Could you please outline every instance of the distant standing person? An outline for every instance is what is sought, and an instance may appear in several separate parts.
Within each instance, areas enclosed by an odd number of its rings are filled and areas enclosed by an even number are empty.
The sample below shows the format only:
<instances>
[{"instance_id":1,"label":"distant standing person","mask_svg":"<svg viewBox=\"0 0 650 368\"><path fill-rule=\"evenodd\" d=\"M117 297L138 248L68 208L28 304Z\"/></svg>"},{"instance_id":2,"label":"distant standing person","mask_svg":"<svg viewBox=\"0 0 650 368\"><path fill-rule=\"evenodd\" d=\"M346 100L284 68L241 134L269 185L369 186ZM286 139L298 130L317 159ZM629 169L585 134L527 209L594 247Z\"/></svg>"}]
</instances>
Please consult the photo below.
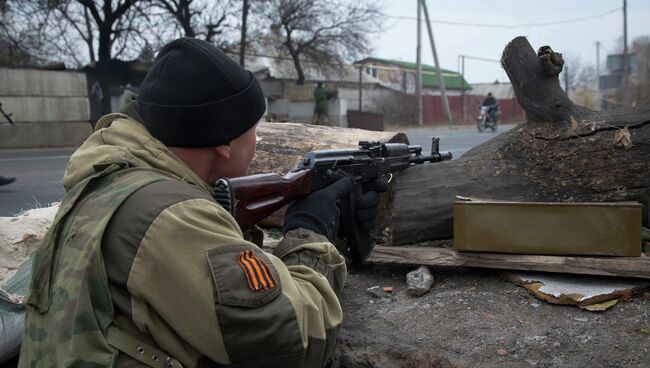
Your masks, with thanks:
<instances>
[{"instance_id":1,"label":"distant standing person","mask_svg":"<svg viewBox=\"0 0 650 368\"><path fill-rule=\"evenodd\" d=\"M323 117L327 118L327 125L331 125L331 121L328 112L328 101L331 99L336 98L338 93L336 89L329 89L324 86L322 82L318 82L317 86L314 90L314 99L315 103L314 112L312 119L312 124L322 125L324 124Z\"/></svg>"}]
</instances>

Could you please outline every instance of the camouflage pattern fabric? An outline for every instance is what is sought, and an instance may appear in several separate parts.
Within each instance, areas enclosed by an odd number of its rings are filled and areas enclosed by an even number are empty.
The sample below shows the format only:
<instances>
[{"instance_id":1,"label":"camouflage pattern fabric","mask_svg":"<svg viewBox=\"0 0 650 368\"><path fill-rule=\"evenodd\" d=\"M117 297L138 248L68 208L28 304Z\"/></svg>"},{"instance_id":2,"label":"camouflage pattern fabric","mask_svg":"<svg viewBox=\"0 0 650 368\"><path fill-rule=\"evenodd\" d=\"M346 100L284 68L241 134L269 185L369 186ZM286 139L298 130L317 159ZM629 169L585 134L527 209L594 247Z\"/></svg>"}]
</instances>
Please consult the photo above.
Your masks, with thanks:
<instances>
[{"instance_id":1,"label":"camouflage pattern fabric","mask_svg":"<svg viewBox=\"0 0 650 368\"><path fill-rule=\"evenodd\" d=\"M30 309L26 318L19 367L64 367L73 366L96 367L111 367L117 353L106 341L105 335L108 328L113 322L113 305L107 287L107 281L101 254L101 240L105 229L113 213L128 196L145 185L169 178L162 173L134 168L120 170L124 165L114 163L72 188L66 195L51 227L46 235L42 248L35 254L30 289L26 303Z\"/></svg>"}]
</instances>

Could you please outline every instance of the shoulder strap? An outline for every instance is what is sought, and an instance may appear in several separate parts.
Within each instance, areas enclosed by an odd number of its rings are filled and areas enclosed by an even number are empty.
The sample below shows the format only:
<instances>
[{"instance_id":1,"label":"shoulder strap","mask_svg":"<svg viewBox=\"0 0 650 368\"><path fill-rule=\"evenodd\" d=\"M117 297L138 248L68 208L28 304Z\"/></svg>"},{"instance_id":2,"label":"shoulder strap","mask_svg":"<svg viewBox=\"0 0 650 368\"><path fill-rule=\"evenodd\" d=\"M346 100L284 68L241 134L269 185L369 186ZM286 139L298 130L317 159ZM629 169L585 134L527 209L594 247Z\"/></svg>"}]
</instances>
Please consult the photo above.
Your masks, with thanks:
<instances>
[{"instance_id":1,"label":"shoulder strap","mask_svg":"<svg viewBox=\"0 0 650 368\"><path fill-rule=\"evenodd\" d=\"M177 360L166 353L142 342L111 324L107 331L106 337L108 344L125 354L151 368L183 368L182 364Z\"/></svg>"}]
</instances>

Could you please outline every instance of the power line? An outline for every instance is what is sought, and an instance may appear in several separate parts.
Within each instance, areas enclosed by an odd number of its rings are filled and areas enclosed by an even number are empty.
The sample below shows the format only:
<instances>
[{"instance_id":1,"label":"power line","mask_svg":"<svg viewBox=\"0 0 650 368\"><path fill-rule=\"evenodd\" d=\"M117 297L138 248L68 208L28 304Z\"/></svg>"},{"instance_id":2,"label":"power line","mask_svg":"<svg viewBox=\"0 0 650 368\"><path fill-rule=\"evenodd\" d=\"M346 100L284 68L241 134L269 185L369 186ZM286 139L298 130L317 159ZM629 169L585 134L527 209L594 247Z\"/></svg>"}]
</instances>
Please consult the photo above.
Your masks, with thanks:
<instances>
[{"instance_id":1,"label":"power line","mask_svg":"<svg viewBox=\"0 0 650 368\"><path fill-rule=\"evenodd\" d=\"M451 21L436 19L432 19L431 23L459 26L467 26L491 28L503 28L510 29L526 27L542 27L561 24L572 23L598 18L601 18L612 13L621 11L619 7L599 14L551 22L535 23L531 23L509 24L511 25L501 24L474 23ZM405 16L394 16L388 15L385 17L390 18L406 20L412 20L417 21L417 18Z\"/></svg>"}]
</instances>

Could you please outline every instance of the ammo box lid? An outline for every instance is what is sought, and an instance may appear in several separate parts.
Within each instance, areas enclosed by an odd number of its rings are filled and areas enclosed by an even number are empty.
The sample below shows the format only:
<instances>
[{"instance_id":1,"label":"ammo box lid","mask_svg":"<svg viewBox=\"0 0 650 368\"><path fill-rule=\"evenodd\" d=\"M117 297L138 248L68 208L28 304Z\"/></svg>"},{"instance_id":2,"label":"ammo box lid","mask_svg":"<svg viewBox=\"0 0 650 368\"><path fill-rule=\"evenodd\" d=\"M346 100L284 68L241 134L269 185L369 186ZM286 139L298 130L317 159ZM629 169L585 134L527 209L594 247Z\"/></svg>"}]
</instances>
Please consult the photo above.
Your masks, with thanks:
<instances>
[{"instance_id":1,"label":"ammo box lid","mask_svg":"<svg viewBox=\"0 0 650 368\"><path fill-rule=\"evenodd\" d=\"M560 255L641 256L641 235L642 205L635 202L591 203L541 202L520 202L458 197L464 200L454 202L454 249L458 251L491 252L529 254Z\"/></svg>"}]
</instances>

